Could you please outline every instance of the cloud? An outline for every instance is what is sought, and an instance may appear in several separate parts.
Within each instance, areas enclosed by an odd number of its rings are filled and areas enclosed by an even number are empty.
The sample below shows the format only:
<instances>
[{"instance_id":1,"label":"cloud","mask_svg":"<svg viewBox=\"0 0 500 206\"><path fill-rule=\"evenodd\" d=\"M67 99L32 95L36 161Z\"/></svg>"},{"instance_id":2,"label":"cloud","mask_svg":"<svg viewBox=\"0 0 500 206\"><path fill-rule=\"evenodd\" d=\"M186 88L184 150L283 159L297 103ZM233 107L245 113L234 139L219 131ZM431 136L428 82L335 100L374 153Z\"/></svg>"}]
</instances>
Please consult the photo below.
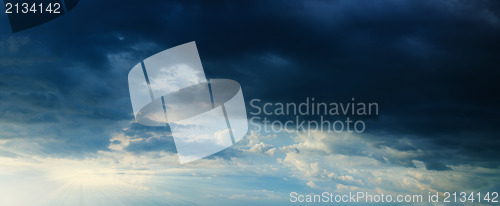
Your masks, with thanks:
<instances>
[{"instance_id":1,"label":"cloud","mask_svg":"<svg viewBox=\"0 0 500 206\"><path fill-rule=\"evenodd\" d=\"M320 189L319 185L318 187L314 182L308 182L306 185L313 189Z\"/></svg>"},{"instance_id":2,"label":"cloud","mask_svg":"<svg viewBox=\"0 0 500 206\"><path fill-rule=\"evenodd\" d=\"M242 141L225 152L237 151L245 155L216 155L184 165L179 165L177 154L170 152L145 150L138 153L126 150L133 143L144 140L139 137L133 137L118 133L110 140L109 151L98 151L96 155L82 159L39 157L32 158L24 156L1 158L0 168L4 168L0 174L0 179L16 176L25 177L33 175L42 175L37 179L51 182L43 184L55 187L60 184L79 186L85 188L108 188L112 193L109 204L116 200L113 195L120 195L114 188L121 188L136 194L150 194L153 202L159 203L166 200L164 194L174 194L169 196L181 200L194 192L192 188L200 188L204 191L197 192L208 204L218 204L218 200L237 201L244 201L249 204L257 202L282 203L290 191L328 191L343 193L362 191L389 194L427 194L427 192L440 192L463 189L463 185L468 185L469 189L477 191L497 191L500 179L494 175L498 174L499 170L475 166L448 166L452 170L444 171L432 170L426 163L414 159L419 155L408 155L387 147L378 148L354 136L339 137L336 133L332 134L316 132L310 138L302 133L292 134L278 134L274 137L253 133L247 142L256 141L253 147ZM261 155L263 150L257 153L249 152L250 148L262 148L262 146L277 148L273 156ZM366 147L360 147L367 152L342 150L336 148L355 148L348 145L365 143ZM394 158L411 158L412 167L390 160ZM10 203L25 203L20 199L7 198ZM226 185L225 187L214 187L214 182ZM71 198L66 202L72 202L76 194L71 193ZM15 190L6 190L0 186L8 194ZM170 185L175 187L165 187L165 181ZM38 194L46 194L39 191L32 191ZM377 159L382 155L387 159ZM253 179L250 185L247 178ZM4 145L10 141L1 141ZM20 185L25 185L22 178ZM141 198L136 195L130 198ZM153 134L150 139L157 138ZM92 202L98 200L91 197ZM42 184L35 181L35 185ZM286 138L291 142L287 143Z\"/></svg>"},{"instance_id":3,"label":"cloud","mask_svg":"<svg viewBox=\"0 0 500 206\"><path fill-rule=\"evenodd\" d=\"M9 103L1 105L0 121L54 122L45 133L55 135L57 130L78 130L79 125L97 124L118 130L124 125L111 122L132 120L126 77L130 68L141 60L165 49L193 40L197 41L207 78L222 77L236 80L242 84L246 99L258 98L273 101L299 101L308 96L327 101L350 100L353 96L360 100L377 101L381 108L381 116L371 120L367 133L388 134L392 138L407 137L425 139L427 144L445 151L452 150L463 151L473 159L488 159L484 164L495 160L499 143L495 138L498 133L498 105L500 99L484 91L498 89L496 63L492 55L498 51L498 4L490 1L449 1L445 2L423 1L389 1L385 3L349 1L267 2L233 2L223 1L207 4L202 2L156 1L140 6L130 1L88 1L78 5L71 13L57 20L16 34L1 33L0 45L8 49L2 51L2 78L0 86ZM90 153L106 147L104 140L83 150ZM66 134L55 138L70 144L83 138L71 138ZM109 139L114 131L98 134ZM58 126L57 122L72 122L72 125ZM113 10L105 9L120 4L120 9ZM92 10L94 15L87 17L87 10ZM133 16L142 10L145 15ZM34 138L40 135L23 135Z\"/></svg>"},{"instance_id":4,"label":"cloud","mask_svg":"<svg viewBox=\"0 0 500 206\"><path fill-rule=\"evenodd\" d=\"M395 150L388 147L378 148L373 147L364 140L348 135L344 138L338 135L318 132L310 136L298 134L294 144L281 146L285 156L277 162L291 169L291 176L303 180L305 185L313 189L329 189L341 192L350 191L353 187L355 191L369 191L376 192L385 191L392 194L398 194L411 192L417 194L424 192L443 192L460 188L469 181L467 177L471 174L469 170L470 165L448 166L425 159L420 161L421 152L404 152ZM480 175L477 180L482 183L469 185L472 190L483 191L497 187L485 182L492 181L498 181L499 179ZM498 173L498 168L494 169L474 166L478 169L490 174ZM350 146L350 144L357 145L367 145L358 147ZM339 148L347 148L340 151ZM411 165L405 163L409 161Z\"/></svg>"},{"instance_id":5,"label":"cloud","mask_svg":"<svg viewBox=\"0 0 500 206\"><path fill-rule=\"evenodd\" d=\"M274 148L270 145L266 144L262 142L259 143L254 145L247 151L254 153L258 153L267 155L272 156L274 156L275 152L276 152L276 148Z\"/></svg>"},{"instance_id":6,"label":"cloud","mask_svg":"<svg viewBox=\"0 0 500 206\"><path fill-rule=\"evenodd\" d=\"M388 1L384 2L338 1L220 1L207 3L202 1L152 1L142 4L132 1L83 1L70 13L56 20L13 35L7 21L1 21L0 49L0 165L2 176L1 193L9 198L6 205L15 205L29 194L41 197L48 194L39 191L58 191L59 185L55 183L45 184L46 175L61 169L64 174L53 175L67 177L72 167L83 170L81 176L103 174L94 179L118 182L151 191L127 199L129 203L143 204L144 196L159 204L185 204L194 203L186 196L196 189L210 203L216 204L219 193L228 193L222 203L256 197L266 198L265 192L251 192L266 187L271 195L282 196L292 189L302 190L329 189L342 192L360 190L397 193L410 192L460 190L466 185L472 190L498 191L500 97L490 92L499 90L498 54L500 46L499 3L494 1ZM376 101L380 106L380 116L366 118L367 130L363 135L336 135L317 133L310 137L299 134L263 134L251 133L241 142L208 158L186 166L179 166L171 136L165 128L146 127L134 123L127 83L128 71L141 60L158 52L193 40L197 42L207 77L233 79L241 83L247 102L254 98L276 102L299 102L308 97L315 97L317 101L348 101L353 97L361 101ZM213 185L230 185L227 190L215 190ZM174 165L179 168L155 169L160 165ZM171 200L161 199L166 194L174 194ZM86 163L97 170L85 171ZM76 201L78 195L72 195L68 201ZM200 176L185 178L194 172ZM125 179L119 177L123 168ZM96 205L100 202L86 202Z\"/></svg>"}]
</instances>

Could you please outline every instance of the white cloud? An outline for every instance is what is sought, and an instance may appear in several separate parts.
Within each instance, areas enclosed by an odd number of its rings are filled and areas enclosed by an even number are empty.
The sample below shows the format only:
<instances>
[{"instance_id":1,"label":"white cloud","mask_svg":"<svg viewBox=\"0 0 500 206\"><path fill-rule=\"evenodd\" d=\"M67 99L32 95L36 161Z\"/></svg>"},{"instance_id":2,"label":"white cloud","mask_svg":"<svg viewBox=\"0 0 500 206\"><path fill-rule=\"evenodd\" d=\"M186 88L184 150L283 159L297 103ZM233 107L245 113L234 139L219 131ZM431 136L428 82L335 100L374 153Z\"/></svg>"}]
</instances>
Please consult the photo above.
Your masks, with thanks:
<instances>
[{"instance_id":1,"label":"white cloud","mask_svg":"<svg viewBox=\"0 0 500 206\"><path fill-rule=\"evenodd\" d=\"M108 148L112 150L121 151L122 151L127 147L129 146L131 142L140 141L144 140L142 138L132 137L126 135L122 133L116 133L118 134L114 134L110 140L110 144Z\"/></svg>"},{"instance_id":2,"label":"white cloud","mask_svg":"<svg viewBox=\"0 0 500 206\"><path fill-rule=\"evenodd\" d=\"M254 145L247 151L258 154L264 154L270 156L274 156L275 152L276 152L276 148L275 148L270 145L266 144L262 142L259 143Z\"/></svg>"},{"instance_id":3,"label":"white cloud","mask_svg":"<svg viewBox=\"0 0 500 206\"><path fill-rule=\"evenodd\" d=\"M313 189L320 189L320 187L315 184L315 183L311 181L307 183L306 184L306 185Z\"/></svg>"},{"instance_id":4,"label":"white cloud","mask_svg":"<svg viewBox=\"0 0 500 206\"><path fill-rule=\"evenodd\" d=\"M36 185L46 185L56 188L66 185L73 187L80 186L84 188L107 188L117 192L118 188L137 194L154 193L163 198L172 197L179 199L185 198L192 193L192 188L200 188L200 197L215 201L215 199L240 200L279 200L287 194L272 191L263 184L270 179L258 179L264 177L287 184L298 181L303 183L303 187L309 190L323 190L341 193L362 191L389 194L427 194L427 192L458 190L466 186L471 190L482 191L495 189L500 182L500 178L494 178L500 170L468 166L451 166L453 171L428 171L422 161L413 160L414 168L377 159L378 156L384 156L388 159L414 158L415 152L405 152L382 146L375 147L361 138L353 135L344 136L325 133L316 133L310 137L299 134L284 136L264 136L251 132L249 138L231 148L235 150L239 146L244 155L231 157L230 161L217 157L196 161L180 166L177 154L162 152L145 152L138 154L125 151L125 147L138 138L116 133L110 141L110 151L100 151L95 156L82 159L65 159L34 157L0 158L0 179L4 184L0 185L0 193L7 194L2 201L12 205L27 205L31 202L19 198L20 190L30 184L35 185L28 192L47 196L48 199L55 198L57 194L48 194ZM249 178L259 186L252 186L241 184ZM214 187L213 182L231 186ZM18 187L9 179L18 179ZM261 187L265 190L254 190Z\"/></svg>"},{"instance_id":5,"label":"white cloud","mask_svg":"<svg viewBox=\"0 0 500 206\"><path fill-rule=\"evenodd\" d=\"M341 135L318 132L310 136L299 134L294 139L296 143L280 147L285 156L277 161L284 166L291 169L291 176L304 181L305 185L313 189L332 187L338 192L345 192L353 190L390 193L394 194L401 193L427 194L429 192L459 190L468 184L468 190L481 190L494 189L494 184L500 183L500 178L493 178L489 176L500 172L500 170L466 166L452 166L453 171L431 171L426 169L424 163L413 159L416 168L404 166L390 161L383 161L374 157L382 156L391 159L411 159L418 156L416 151L400 151L387 147L371 147L370 143L354 135ZM485 174L478 177L477 174ZM476 171L471 171L473 167ZM487 183L492 181L496 183Z\"/></svg>"}]
</instances>

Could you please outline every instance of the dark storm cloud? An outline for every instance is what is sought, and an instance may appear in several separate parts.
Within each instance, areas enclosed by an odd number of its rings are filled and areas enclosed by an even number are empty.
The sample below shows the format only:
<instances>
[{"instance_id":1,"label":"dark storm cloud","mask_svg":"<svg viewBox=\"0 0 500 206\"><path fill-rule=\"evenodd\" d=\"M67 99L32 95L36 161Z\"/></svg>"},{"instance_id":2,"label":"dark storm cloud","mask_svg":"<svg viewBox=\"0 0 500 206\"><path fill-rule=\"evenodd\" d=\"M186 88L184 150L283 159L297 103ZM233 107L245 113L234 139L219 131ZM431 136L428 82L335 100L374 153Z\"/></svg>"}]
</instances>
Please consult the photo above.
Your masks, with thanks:
<instances>
[{"instance_id":1,"label":"dark storm cloud","mask_svg":"<svg viewBox=\"0 0 500 206\"><path fill-rule=\"evenodd\" d=\"M142 1L106 1L82 1L69 13L49 23L12 35L6 22L2 21L0 61L1 73L2 121L35 122L51 123L55 130L83 130L87 124L114 127L101 134L97 143L86 142L91 151L106 148L112 129L120 130L123 124L115 125L111 122L132 120L126 77L131 67L141 60L159 51L190 41L196 40L207 77L234 79L241 83L247 100L258 98L268 101L299 102L310 96L325 101L349 101L353 96L359 101L378 102L380 106L380 117L368 121L368 133L379 135L369 140L401 151L422 150L426 153L422 158L428 169L447 170L446 164L479 164L494 167L498 164L500 97L494 94L500 87L497 79L499 75L500 35L499 4L493 1L320 1ZM412 146L395 144L395 139L408 136L426 143ZM62 142L71 142L75 139L61 135ZM132 150L147 149L147 146L130 146Z\"/></svg>"}]
</instances>

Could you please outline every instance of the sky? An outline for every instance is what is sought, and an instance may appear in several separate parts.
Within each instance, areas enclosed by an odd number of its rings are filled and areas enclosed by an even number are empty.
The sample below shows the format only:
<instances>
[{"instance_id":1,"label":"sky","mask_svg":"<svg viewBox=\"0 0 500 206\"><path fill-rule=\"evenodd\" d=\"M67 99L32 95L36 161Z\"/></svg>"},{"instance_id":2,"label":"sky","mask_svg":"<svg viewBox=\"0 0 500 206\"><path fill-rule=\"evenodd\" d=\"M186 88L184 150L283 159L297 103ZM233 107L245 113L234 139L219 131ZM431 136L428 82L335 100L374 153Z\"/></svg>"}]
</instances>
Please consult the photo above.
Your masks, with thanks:
<instances>
[{"instance_id":1,"label":"sky","mask_svg":"<svg viewBox=\"0 0 500 206\"><path fill-rule=\"evenodd\" d=\"M408 0L363 1L354 0L268 1L177 1L81 0L70 12L39 26L13 33L6 15L0 15L0 205L289 205L291 191L303 194L364 192L392 194L424 194L440 192L500 192L500 99L495 91L499 90L500 42L500 5L497 1L477 0L412 1ZM258 132L253 124L243 139L227 149L203 159L186 164L179 163L174 142L167 128L143 126L135 122L128 88L127 75L131 68L144 59L159 52L192 41L196 42L206 77L231 79L240 83L244 95L248 118L253 110L249 103L253 98L265 102L304 102L308 97L323 102L376 102L379 106L378 115L359 117L366 122L366 131L359 133L314 131ZM269 116L271 121L286 121L289 116Z\"/></svg>"}]
</instances>

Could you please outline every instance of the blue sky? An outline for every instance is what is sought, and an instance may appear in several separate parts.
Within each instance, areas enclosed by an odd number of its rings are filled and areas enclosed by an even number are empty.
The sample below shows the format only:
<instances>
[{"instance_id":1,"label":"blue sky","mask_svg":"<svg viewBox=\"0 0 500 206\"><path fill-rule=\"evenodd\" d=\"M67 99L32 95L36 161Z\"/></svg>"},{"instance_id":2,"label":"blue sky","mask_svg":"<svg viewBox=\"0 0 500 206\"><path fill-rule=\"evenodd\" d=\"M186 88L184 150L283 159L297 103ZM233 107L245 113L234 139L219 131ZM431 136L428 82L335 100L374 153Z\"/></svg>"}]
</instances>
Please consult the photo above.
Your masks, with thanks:
<instances>
[{"instance_id":1,"label":"blue sky","mask_svg":"<svg viewBox=\"0 0 500 206\"><path fill-rule=\"evenodd\" d=\"M223 204L246 205L289 205L289 192L308 194L326 191L343 194L353 191L393 194L422 194L451 191L500 192L499 145L500 98L494 92L498 90L500 34L499 4L492 1L271 1L236 2L232 1L151 1L144 3L133 1L82 1L72 11L48 23L20 32L12 33L7 16L0 14L0 205L218 205ZM316 132L309 135L299 131L272 133L255 132L253 126L241 141L229 148L207 158L184 165L179 164L173 140L165 128L141 126L135 122L128 89L127 74L138 62L158 52L191 41L196 41L207 78L226 78L238 81L241 85L250 112L249 101L256 98L269 102L301 102L309 96L327 102L348 102L354 97L361 102L377 102L380 106L379 115L366 117L367 131L361 134ZM272 120L286 120L286 116L275 116Z\"/></svg>"}]
</instances>

